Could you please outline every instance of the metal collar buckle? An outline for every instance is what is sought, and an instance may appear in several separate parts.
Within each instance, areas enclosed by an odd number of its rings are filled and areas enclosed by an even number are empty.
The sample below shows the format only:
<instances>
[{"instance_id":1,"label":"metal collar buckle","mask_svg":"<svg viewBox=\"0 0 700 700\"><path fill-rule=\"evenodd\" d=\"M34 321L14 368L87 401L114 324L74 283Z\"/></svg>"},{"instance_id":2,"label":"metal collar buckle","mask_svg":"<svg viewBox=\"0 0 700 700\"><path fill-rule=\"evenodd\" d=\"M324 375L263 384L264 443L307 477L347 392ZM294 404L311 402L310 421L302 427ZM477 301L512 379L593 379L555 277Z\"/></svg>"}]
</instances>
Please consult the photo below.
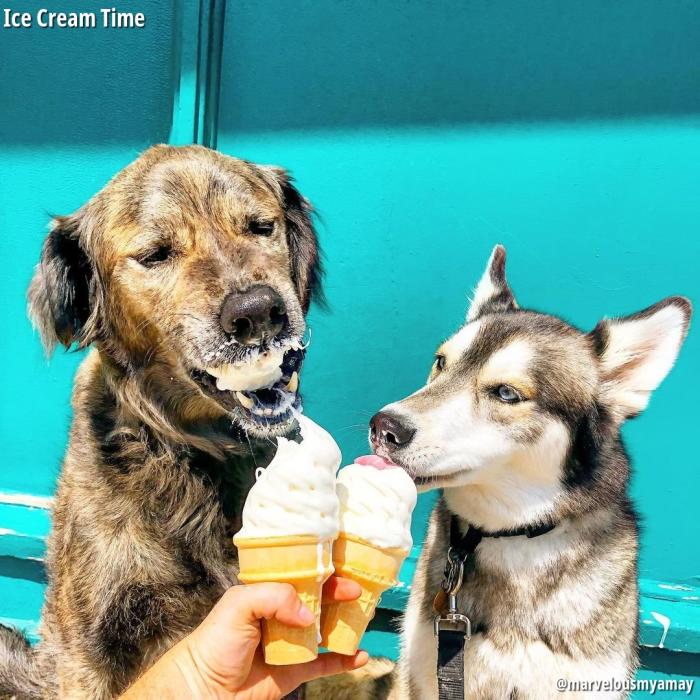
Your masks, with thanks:
<instances>
[{"instance_id":1,"label":"metal collar buckle","mask_svg":"<svg viewBox=\"0 0 700 700\"><path fill-rule=\"evenodd\" d=\"M434 619L434 636L439 638L440 632L445 631L461 632L468 641L471 637L471 624L468 617L458 612L448 612L444 615L436 615Z\"/></svg>"},{"instance_id":2,"label":"metal collar buckle","mask_svg":"<svg viewBox=\"0 0 700 700\"><path fill-rule=\"evenodd\" d=\"M448 609L446 613L436 615L434 619L434 634L437 638L441 631L463 632L467 640L471 638L471 624L469 618L458 611L456 601L456 596L463 584L464 568L464 561L451 546L448 550L442 586L448 600Z\"/></svg>"}]
</instances>

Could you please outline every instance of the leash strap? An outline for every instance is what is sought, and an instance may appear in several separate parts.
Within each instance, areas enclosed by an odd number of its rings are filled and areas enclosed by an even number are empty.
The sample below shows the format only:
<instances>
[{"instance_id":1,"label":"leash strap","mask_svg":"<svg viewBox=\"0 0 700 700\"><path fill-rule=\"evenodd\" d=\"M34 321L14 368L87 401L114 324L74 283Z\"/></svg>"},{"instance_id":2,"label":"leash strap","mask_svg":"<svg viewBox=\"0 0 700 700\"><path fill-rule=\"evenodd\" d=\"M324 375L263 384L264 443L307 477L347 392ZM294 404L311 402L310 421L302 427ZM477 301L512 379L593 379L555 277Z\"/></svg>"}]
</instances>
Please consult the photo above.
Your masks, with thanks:
<instances>
[{"instance_id":1,"label":"leash strap","mask_svg":"<svg viewBox=\"0 0 700 700\"><path fill-rule=\"evenodd\" d=\"M464 651L466 642L471 638L471 622L467 616L460 613L457 607L456 597L463 584L465 567L469 563L472 567L476 549L484 537L502 537L525 536L529 538L537 537L554 529L554 524L533 525L515 529L492 532L486 532L470 525L464 535L461 534L458 517L452 516L450 524L450 541L441 589L436 596L434 604L437 614L434 620L434 632L437 639L438 650L437 659L437 673L439 700L464 700Z\"/></svg>"},{"instance_id":2,"label":"leash strap","mask_svg":"<svg viewBox=\"0 0 700 700\"><path fill-rule=\"evenodd\" d=\"M437 668L439 700L464 700L464 659L465 637L464 632L443 629L438 631L438 657Z\"/></svg>"},{"instance_id":3,"label":"leash strap","mask_svg":"<svg viewBox=\"0 0 700 700\"><path fill-rule=\"evenodd\" d=\"M460 534L458 519L453 516L450 527L450 541L441 590L436 597L434 605L438 613L434 620L434 630L438 645L437 672L439 700L464 700L464 650L466 641L471 637L471 623L468 617L460 613L457 607L456 597L463 583L465 565L476 549L482 538L481 531L470 526L464 536ZM448 608L445 613L445 602Z\"/></svg>"}]
</instances>

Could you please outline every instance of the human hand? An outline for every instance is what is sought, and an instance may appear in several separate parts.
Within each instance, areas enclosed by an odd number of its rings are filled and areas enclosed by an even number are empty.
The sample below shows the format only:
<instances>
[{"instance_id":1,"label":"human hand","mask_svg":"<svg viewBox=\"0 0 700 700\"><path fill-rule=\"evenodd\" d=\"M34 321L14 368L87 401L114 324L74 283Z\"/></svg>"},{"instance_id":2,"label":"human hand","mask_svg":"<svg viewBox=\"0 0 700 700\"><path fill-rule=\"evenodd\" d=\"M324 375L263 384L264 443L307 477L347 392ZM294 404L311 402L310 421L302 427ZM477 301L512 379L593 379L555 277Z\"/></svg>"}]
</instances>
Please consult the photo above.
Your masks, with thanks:
<instances>
[{"instance_id":1,"label":"human hand","mask_svg":"<svg viewBox=\"0 0 700 700\"><path fill-rule=\"evenodd\" d=\"M359 668L367 662L367 654L361 651L354 656L323 654L311 662L290 666L272 666L265 664L260 643L260 620L275 618L285 624L302 627L314 623L313 613L304 606L291 585L274 583L232 586L222 597L198 628L172 648L122 696L122 700L182 698L185 687L191 698L219 698L229 700L277 700L308 680ZM324 587L323 598L340 601L354 600L360 596L360 587L354 581L332 576Z\"/></svg>"}]
</instances>

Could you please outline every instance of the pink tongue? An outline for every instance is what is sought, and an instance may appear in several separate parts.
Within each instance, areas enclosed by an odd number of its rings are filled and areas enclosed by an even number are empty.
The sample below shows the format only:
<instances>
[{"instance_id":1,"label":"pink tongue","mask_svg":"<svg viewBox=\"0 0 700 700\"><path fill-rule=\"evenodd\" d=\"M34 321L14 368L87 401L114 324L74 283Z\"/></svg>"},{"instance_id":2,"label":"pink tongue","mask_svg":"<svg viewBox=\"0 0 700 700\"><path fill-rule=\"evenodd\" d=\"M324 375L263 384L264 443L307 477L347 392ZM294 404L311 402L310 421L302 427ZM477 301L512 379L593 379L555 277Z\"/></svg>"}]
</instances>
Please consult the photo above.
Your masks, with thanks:
<instances>
[{"instance_id":1,"label":"pink tongue","mask_svg":"<svg viewBox=\"0 0 700 700\"><path fill-rule=\"evenodd\" d=\"M355 463L365 466L370 466L379 469L383 469L396 467L397 465L377 455L368 455L359 457L354 460Z\"/></svg>"}]
</instances>

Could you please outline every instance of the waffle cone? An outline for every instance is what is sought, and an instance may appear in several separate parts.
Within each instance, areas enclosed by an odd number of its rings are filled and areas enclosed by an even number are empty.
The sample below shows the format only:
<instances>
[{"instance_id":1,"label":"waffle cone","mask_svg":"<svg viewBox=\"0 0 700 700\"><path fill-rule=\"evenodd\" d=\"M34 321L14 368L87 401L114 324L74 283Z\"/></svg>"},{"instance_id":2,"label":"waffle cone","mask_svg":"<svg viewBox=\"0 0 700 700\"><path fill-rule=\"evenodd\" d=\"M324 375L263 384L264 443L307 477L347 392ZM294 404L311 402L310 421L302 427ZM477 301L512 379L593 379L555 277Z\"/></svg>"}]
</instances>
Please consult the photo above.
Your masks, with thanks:
<instances>
[{"instance_id":1,"label":"waffle cone","mask_svg":"<svg viewBox=\"0 0 700 700\"><path fill-rule=\"evenodd\" d=\"M240 570L239 578L243 583L274 582L289 583L294 587L302 601L316 616L316 624L302 628L288 626L274 619L262 621L262 642L266 664L283 665L302 663L315 659L318 653L322 585L333 572L331 540L319 540L311 535L298 537L234 538L234 543L238 549Z\"/></svg>"},{"instance_id":2,"label":"waffle cone","mask_svg":"<svg viewBox=\"0 0 700 700\"><path fill-rule=\"evenodd\" d=\"M373 616L382 593L396 583L399 570L408 552L397 548L380 548L361 539L341 532L333 547L333 561L336 573L341 576L352 579L361 585L362 591L360 598L354 601L324 603L322 607L321 624L322 645L331 651L351 656L357 651L361 638Z\"/></svg>"}]
</instances>

